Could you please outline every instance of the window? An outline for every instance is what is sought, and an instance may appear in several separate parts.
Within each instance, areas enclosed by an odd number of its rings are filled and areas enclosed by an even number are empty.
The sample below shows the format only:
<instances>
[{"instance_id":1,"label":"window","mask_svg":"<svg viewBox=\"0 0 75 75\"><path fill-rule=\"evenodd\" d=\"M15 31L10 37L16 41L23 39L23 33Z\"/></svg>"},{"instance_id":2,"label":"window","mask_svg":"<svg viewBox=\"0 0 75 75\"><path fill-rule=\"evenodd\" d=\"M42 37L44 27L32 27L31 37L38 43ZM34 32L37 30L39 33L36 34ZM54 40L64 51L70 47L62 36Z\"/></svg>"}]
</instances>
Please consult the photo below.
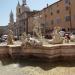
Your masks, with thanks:
<instances>
[{"instance_id":1,"label":"window","mask_svg":"<svg viewBox=\"0 0 75 75\"><path fill-rule=\"evenodd\" d=\"M66 6L66 10L69 10L69 8L70 7Z\"/></svg>"},{"instance_id":2,"label":"window","mask_svg":"<svg viewBox=\"0 0 75 75\"><path fill-rule=\"evenodd\" d=\"M74 15L72 17L75 21L75 15Z\"/></svg>"},{"instance_id":3,"label":"window","mask_svg":"<svg viewBox=\"0 0 75 75\"><path fill-rule=\"evenodd\" d=\"M53 12L51 12L51 15L53 15Z\"/></svg>"},{"instance_id":4,"label":"window","mask_svg":"<svg viewBox=\"0 0 75 75\"><path fill-rule=\"evenodd\" d=\"M19 14L20 12L20 7L19 9Z\"/></svg>"},{"instance_id":5,"label":"window","mask_svg":"<svg viewBox=\"0 0 75 75\"><path fill-rule=\"evenodd\" d=\"M59 24L61 21L60 17L57 17L56 19L56 23Z\"/></svg>"},{"instance_id":6,"label":"window","mask_svg":"<svg viewBox=\"0 0 75 75\"><path fill-rule=\"evenodd\" d=\"M25 32L25 28L24 26L24 30Z\"/></svg>"},{"instance_id":7,"label":"window","mask_svg":"<svg viewBox=\"0 0 75 75\"><path fill-rule=\"evenodd\" d=\"M25 21L24 24L25 26Z\"/></svg>"},{"instance_id":8,"label":"window","mask_svg":"<svg viewBox=\"0 0 75 75\"><path fill-rule=\"evenodd\" d=\"M58 11L57 9L57 13L60 13L59 9Z\"/></svg>"},{"instance_id":9,"label":"window","mask_svg":"<svg viewBox=\"0 0 75 75\"><path fill-rule=\"evenodd\" d=\"M47 17L46 13L45 15L45 19Z\"/></svg>"},{"instance_id":10,"label":"window","mask_svg":"<svg viewBox=\"0 0 75 75\"><path fill-rule=\"evenodd\" d=\"M41 24L41 27L44 27L45 25L46 24Z\"/></svg>"},{"instance_id":11,"label":"window","mask_svg":"<svg viewBox=\"0 0 75 75\"><path fill-rule=\"evenodd\" d=\"M70 0L64 0L65 4L69 4L70 6Z\"/></svg>"},{"instance_id":12,"label":"window","mask_svg":"<svg viewBox=\"0 0 75 75\"><path fill-rule=\"evenodd\" d=\"M55 24L54 23L53 19L52 21L51 19L51 25Z\"/></svg>"},{"instance_id":13,"label":"window","mask_svg":"<svg viewBox=\"0 0 75 75\"><path fill-rule=\"evenodd\" d=\"M60 4L57 4L57 8L59 5Z\"/></svg>"},{"instance_id":14,"label":"window","mask_svg":"<svg viewBox=\"0 0 75 75\"><path fill-rule=\"evenodd\" d=\"M65 21L70 21L71 17L70 16L66 16L65 19Z\"/></svg>"},{"instance_id":15,"label":"window","mask_svg":"<svg viewBox=\"0 0 75 75\"><path fill-rule=\"evenodd\" d=\"M69 0L64 0L66 5L68 2L69 4Z\"/></svg>"}]
</instances>

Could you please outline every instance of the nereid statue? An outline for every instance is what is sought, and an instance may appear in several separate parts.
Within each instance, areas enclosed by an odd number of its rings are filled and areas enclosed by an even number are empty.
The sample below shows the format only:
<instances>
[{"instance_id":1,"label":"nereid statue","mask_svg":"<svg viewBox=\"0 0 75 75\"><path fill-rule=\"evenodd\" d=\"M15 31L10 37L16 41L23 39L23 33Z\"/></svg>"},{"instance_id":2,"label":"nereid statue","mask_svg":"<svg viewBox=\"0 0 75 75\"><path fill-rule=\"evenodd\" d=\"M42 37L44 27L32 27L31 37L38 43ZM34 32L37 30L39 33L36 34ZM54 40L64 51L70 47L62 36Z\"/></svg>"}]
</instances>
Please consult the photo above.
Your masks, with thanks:
<instances>
[{"instance_id":1,"label":"nereid statue","mask_svg":"<svg viewBox=\"0 0 75 75\"><path fill-rule=\"evenodd\" d=\"M49 41L49 43L54 44L62 44L63 43L63 39L59 33L60 29L60 27L55 27L54 30L53 35L53 39Z\"/></svg>"},{"instance_id":2,"label":"nereid statue","mask_svg":"<svg viewBox=\"0 0 75 75\"><path fill-rule=\"evenodd\" d=\"M8 30L8 32L7 43L9 45L13 45L14 39L13 41L14 38L12 30Z\"/></svg>"}]
</instances>

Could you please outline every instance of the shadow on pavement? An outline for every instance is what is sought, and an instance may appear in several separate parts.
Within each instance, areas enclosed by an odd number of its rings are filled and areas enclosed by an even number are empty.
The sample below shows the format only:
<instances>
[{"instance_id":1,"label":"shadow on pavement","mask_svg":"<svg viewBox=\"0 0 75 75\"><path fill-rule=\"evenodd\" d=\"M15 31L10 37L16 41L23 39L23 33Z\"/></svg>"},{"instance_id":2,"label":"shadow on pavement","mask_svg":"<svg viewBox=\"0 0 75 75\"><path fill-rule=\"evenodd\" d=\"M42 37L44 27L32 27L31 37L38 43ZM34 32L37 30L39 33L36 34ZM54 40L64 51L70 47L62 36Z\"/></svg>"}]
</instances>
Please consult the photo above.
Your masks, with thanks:
<instances>
[{"instance_id":1,"label":"shadow on pavement","mask_svg":"<svg viewBox=\"0 0 75 75\"><path fill-rule=\"evenodd\" d=\"M3 58L5 59L1 59L3 66L5 66L11 64L19 64L19 67L22 68L27 66L38 67L39 67L46 71L47 70L48 70L58 67L75 67L75 62L73 61L67 62L69 61L54 61L50 62L46 61L47 59L48 58L42 58L32 57L28 57L30 58L22 59L24 58L17 59L5 58L7 59ZM48 59L48 60L49 60L50 59Z\"/></svg>"}]
</instances>

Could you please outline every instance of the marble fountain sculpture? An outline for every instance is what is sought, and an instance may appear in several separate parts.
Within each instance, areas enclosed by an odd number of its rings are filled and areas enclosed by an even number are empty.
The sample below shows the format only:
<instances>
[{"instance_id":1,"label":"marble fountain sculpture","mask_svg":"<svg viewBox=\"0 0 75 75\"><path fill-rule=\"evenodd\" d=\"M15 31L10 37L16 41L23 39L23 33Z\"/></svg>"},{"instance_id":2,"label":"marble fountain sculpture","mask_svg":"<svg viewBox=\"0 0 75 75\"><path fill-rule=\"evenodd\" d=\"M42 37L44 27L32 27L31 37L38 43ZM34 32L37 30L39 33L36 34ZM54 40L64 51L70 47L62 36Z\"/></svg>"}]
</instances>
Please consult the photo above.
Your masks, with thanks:
<instances>
[{"instance_id":1,"label":"marble fountain sculpture","mask_svg":"<svg viewBox=\"0 0 75 75\"><path fill-rule=\"evenodd\" d=\"M53 39L48 41L50 42L48 43L53 44L62 44L63 42L63 37L61 37L61 35L59 33L61 29L60 27L55 27L53 33Z\"/></svg>"},{"instance_id":2,"label":"marble fountain sculpture","mask_svg":"<svg viewBox=\"0 0 75 75\"><path fill-rule=\"evenodd\" d=\"M13 45L14 39L13 33L12 30L8 30L8 34L7 41L7 45Z\"/></svg>"},{"instance_id":3,"label":"marble fountain sculpture","mask_svg":"<svg viewBox=\"0 0 75 75\"><path fill-rule=\"evenodd\" d=\"M30 34L26 35L27 34L25 33L23 34L27 36L26 37L26 38L23 37L21 38L23 41L21 46L25 48L32 47L38 47L42 46L42 42L37 39L33 37L32 38ZM22 34L22 36L23 36L23 35Z\"/></svg>"},{"instance_id":4,"label":"marble fountain sculpture","mask_svg":"<svg viewBox=\"0 0 75 75\"><path fill-rule=\"evenodd\" d=\"M26 56L31 55L36 56L41 58L44 57L51 59L55 58L54 59L61 57L63 58L61 59L68 59L69 58L74 59L75 55L75 43L66 42L70 40L64 37L61 37L59 33L60 31L60 27L55 27L53 32L53 36L52 40L48 40L43 37L42 35L40 26L38 26L36 25L33 30L33 34L34 32L37 36L37 39L34 35L34 37L32 37L29 35L24 34L27 36L24 40L21 46L22 48L22 52L23 50L24 55L28 55Z\"/></svg>"},{"instance_id":5,"label":"marble fountain sculpture","mask_svg":"<svg viewBox=\"0 0 75 75\"><path fill-rule=\"evenodd\" d=\"M75 42L68 42L64 41L69 39L62 37L61 37L59 33L60 29L60 27L55 27L53 32L53 36L52 40L48 40L46 39L42 36L40 24L38 26L36 25L34 26L33 33L37 34L36 35L35 37L35 35L31 36L30 34L27 34L24 32L21 37L21 43L17 43L17 46L14 42L16 41L13 41L13 33L10 29L9 32L8 36L7 45L5 46L0 46L0 56L6 56L7 54L11 56L11 58L17 58L22 57L35 56L41 58L47 58L52 60L55 59L56 61L56 58L59 59L59 56L61 60L61 56L64 61L65 59L68 60L68 58L71 59L75 59Z\"/></svg>"}]
</instances>

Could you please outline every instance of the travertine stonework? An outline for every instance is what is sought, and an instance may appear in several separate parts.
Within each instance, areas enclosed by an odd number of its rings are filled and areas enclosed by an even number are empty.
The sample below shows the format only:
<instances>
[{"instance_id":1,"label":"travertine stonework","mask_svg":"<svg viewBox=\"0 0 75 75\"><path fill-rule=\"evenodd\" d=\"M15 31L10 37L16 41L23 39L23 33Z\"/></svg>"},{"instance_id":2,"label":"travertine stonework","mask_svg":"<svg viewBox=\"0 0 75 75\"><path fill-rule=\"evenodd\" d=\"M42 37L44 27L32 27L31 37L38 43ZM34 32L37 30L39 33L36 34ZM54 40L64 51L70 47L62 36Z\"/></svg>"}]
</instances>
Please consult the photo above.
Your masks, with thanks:
<instances>
[{"instance_id":1,"label":"travertine stonework","mask_svg":"<svg viewBox=\"0 0 75 75\"><path fill-rule=\"evenodd\" d=\"M69 60L75 59L75 45L73 44L66 44L62 45L64 44L60 44L58 45L54 45L48 46L50 45L46 45L39 47L28 47L26 48L19 46L12 45L14 46L11 45L7 46L0 46L0 57L2 54L4 58L5 55L9 55L7 54L11 55L12 59L13 58L17 57L16 58L23 56L23 57L27 57L31 55L38 57L45 58L47 58L51 60L49 61L54 60L56 60L56 57L58 59L60 58L58 57L63 57L61 58L60 59L66 60L64 59Z\"/></svg>"}]
</instances>

